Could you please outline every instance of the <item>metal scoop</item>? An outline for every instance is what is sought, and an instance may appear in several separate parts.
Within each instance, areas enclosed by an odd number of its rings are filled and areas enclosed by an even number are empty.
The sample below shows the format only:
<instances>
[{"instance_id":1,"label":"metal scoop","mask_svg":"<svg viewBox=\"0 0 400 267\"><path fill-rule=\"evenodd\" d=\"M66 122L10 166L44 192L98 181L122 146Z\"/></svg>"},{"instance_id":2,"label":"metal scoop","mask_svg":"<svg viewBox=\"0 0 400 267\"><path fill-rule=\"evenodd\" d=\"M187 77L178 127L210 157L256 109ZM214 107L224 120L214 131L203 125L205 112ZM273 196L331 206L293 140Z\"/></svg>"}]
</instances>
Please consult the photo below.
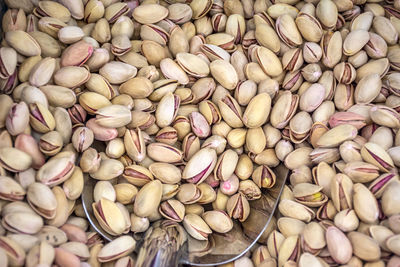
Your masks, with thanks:
<instances>
[{"instance_id":1,"label":"metal scoop","mask_svg":"<svg viewBox=\"0 0 400 267\"><path fill-rule=\"evenodd\" d=\"M276 183L273 188L264 190L261 199L250 201L250 216L254 216L258 224L251 225L252 229L250 230L235 221L233 229L229 232L224 234L214 233L210 236L208 241L199 241L187 235L183 227L178 223L168 220L161 220L152 224L146 233L133 235L137 242L136 249L137 256L136 267L174 267L180 264L188 264L194 266L213 266L228 263L241 257L248 252L251 248L260 238L269 225L277 206L288 176L288 169L281 165L274 169L277 178ZM82 202L84 210L89 221L94 230L98 232L105 240L110 241L115 238L103 230L94 216L92 208L93 198L93 190L96 180L86 177L85 186L82 196Z\"/></svg>"}]
</instances>

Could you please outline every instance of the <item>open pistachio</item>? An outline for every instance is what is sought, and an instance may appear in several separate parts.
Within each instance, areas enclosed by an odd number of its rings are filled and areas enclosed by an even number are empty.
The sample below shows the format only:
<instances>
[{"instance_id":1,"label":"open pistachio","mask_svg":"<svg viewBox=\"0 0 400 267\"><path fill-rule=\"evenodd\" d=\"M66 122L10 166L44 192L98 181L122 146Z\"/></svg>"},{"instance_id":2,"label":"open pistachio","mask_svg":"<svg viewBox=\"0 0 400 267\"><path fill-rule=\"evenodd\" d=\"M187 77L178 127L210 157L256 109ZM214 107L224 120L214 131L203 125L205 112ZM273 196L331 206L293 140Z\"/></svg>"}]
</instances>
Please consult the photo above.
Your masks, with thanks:
<instances>
[{"instance_id":1,"label":"open pistachio","mask_svg":"<svg viewBox=\"0 0 400 267\"><path fill-rule=\"evenodd\" d=\"M125 222L122 213L118 207L115 203L105 198L101 198L97 203L93 203L94 214L99 223L103 229L107 232L112 235L117 235L121 234L124 230L125 226Z\"/></svg>"},{"instance_id":2,"label":"open pistachio","mask_svg":"<svg viewBox=\"0 0 400 267\"><path fill-rule=\"evenodd\" d=\"M208 148L203 148L196 153L192 156L184 169L182 173L182 179L184 179L191 183L198 184L205 180L208 176L214 169L217 163L217 156L215 150Z\"/></svg>"},{"instance_id":3,"label":"open pistachio","mask_svg":"<svg viewBox=\"0 0 400 267\"><path fill-rule=\"evenodd\" d=\"M136 242L131 236L125 235L118 238L117 238L103 247L102 247L100 251L98 252L97 257L100 262L107 262L120 258L132 252L135 247L136 243Z\"/></svg>"},{"instance_id":4,"label":"open pistachio","mask_svg":"<svg viewBox=\"0 0 400 267\"><path fill-rule=\"evenodd\" d=\"M398 44L400 29L400 1L353 0L281 1L247 0L165 0L58 0L5 0L2 21L4 39L0 47L0 265L21 266L119 266L146 265L155 243L171 252L188 242L188 258L199 263L216 255L241 254L256 237L259 244L247 254L227 266L389 266L399 266L400 183L397 169L400 165L400 49ZM136 244L130 233L143 233L144 243L138 256L133 255ZM283 184L280 168L289 168L288 181ZM108 233L114 240L109 242L95 231ZM94 199L88 208L85 199L88 194ZM92 191L88 190L90 182L95 183Z\"/></svg>"},{"instance_id":5,"label":"open pistachio","mask_svg":"<svg viewBox=\"0 0 400 267\"><path fill-rule=\"evenodd\" d=\"M194 238L198 240L207 240L208 235L212 232L211 230L204 220L199 216L195 214L187 214L183 220L183 224L187 232Z\"/></svg>"}]
</instances>

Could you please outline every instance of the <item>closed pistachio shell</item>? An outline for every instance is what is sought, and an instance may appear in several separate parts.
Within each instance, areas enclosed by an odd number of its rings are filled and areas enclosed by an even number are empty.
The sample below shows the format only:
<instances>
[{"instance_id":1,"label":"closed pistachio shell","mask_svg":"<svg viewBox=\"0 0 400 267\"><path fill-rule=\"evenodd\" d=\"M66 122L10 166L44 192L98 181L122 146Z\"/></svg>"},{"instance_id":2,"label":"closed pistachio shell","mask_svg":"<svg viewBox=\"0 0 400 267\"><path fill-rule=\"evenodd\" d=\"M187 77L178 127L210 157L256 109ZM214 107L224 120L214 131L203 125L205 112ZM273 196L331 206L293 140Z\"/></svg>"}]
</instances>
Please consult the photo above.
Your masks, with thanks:
<instances>
[{"instance_id":1,"label":"closed pistachio shell","mask_svg":"<svg viewBox=\"0 0 400 267\"><path fill-rule=\"evenodd\" d=\"M339 145L345 141L348 141L354 139L357 134L357 129L353 126L348 124L344 124L335 127L330 130L322 135L317 142L318 147L335 147Z\"/></svg>"},{"instance_id":2,"label":"closed pistachio shell","mask_svg":"<svg viewBox=\"0 0 400 267\"><path fill-rule=\"evenodd\" d=\"M271 107L271 100L270 96L266 93L261 93L263 94L256 95L249 103L244 113L242 118L243 122L246 126L250 128L254 128L262 126L267 120Z\"/></svg>"},{"instance_id":3,"label":"closed pistachio shell","mask_svg":"<svg viewBox=\"0 0 400 267\"><path fill-rule=\"evenodd\" d=\"M326 231L326 236L327 246L332 258L337 262L339 262L344 264L348 262L351 258L353 249L352 250L352 245L346 235L337 228L333 226L330 226Z\"/></svg>"},{"instance_id":4,"label":"closed pistachio shell","mask_svg":"<svg viewBox=\"0 0 400 267\"><path fill-rule=\"evenodd\" d=\"M362 184L358 183L353 186L354 193L353 197L354 209L360 220L366 223L374 223L378 219L379 213L379 209L378 204L373 194Z\"/></svg>"},{"instance_id":5,"label":"closed pistachio shell","mask_svg":"<svg viewBox=\"0 0 400 267\"><path fill-rule=\"evenodd\" d=\"M379 259L381 255L381 251L378 244L375 240L368 236L362 233L358 232L352 232L348 234L348 237L353 247L353 253L361 259L363 260L372 261L377 260Z\"/></svg>"},{"instance_id":6,"label":"closed pistachio shell","mask_svg":"<svg viewBox=\"0 0 400 267\"><path fill-rule=\"evenodd\" d=\"M398 199L398 193L400 190L400 184L398 181L394 181L388 185L383 194L381 200L383 213L387 216L390 216L395 214L398 213L398 208L397 203L399 202Z\"/></svg>"},{"instance_id":7,"label":"closed pistachio shell","mask_svg":"<svg viewBox=\"0 0 400 267\"><path fill-rule=\"evenodd\" d=\"M140 189L135 199L134 206L134 210L135 214L141 217L146 217L150 215L153 211L157 209L162 197L162 185L160 181L156 180L148 183Z\"/></svg>"},{"instance_id":8,"label":"closed pistachio shell","mask_svg":"<svg viewBox=\"0 0 400 267\"><path fill-rule=\"evenodd\" d=\"M160 5L156 4L150 4L148 5L141 5L136 8L135 9L132 15L134 19L140 23L145 24L147 24L156 23L161 20L168 16L168 9Z\"/></svg>"},{"instance_id":9,"label":"closed pistachio shell","mask_svg":"<svg viewBox=\"0 0 400 267\"><path fill-rule=\"evenodd\" d=\"M226 89L231 90L235 88L239 80L237 73L233 66L228 62L224 60L216 60L210 63L210 70L212 75L220 84L226 88Z\"/></svg>"},{"instance_id":10,"label":"closed pistachio shell","mask_svg":"<svg viewBox=\"0 0 400 267\"><path fill-rule=\"evenodd\" d=\"M350 56L354 55L355 54L362 49L363 46L368 42L370 37L369 36L368 31L359 29L361 30L356 30L352 31L349 33L344 41L343 46L343 51L345 55Z\"/></svg>"},{"instance_id":11,"label":"closed pistachio shell","mask_svg":"<svg viewBox=\"0 0 400 267\"><path fill-rule=\"evenodd\" d=\"M136 187L133 185L126 183L122 183L114 186L116 196L116 200L120 203L126 205L126 204L130 204L134 199L138 191Z\"/></svg>"},{"instance_id":12,"label":"closed pistachio shell","mask_svg":"<svg viewBox=\"0 0 400 267\"><path fill-rule=\"evenodd\" d=\"M149 166L149 168L150 172L158 179L162 181L164 183L168 183L173 184L178 183L181 179L182 174L181 173L180 169L171 164L165 163L154 163Z\"/></svg>"}]
</instances>

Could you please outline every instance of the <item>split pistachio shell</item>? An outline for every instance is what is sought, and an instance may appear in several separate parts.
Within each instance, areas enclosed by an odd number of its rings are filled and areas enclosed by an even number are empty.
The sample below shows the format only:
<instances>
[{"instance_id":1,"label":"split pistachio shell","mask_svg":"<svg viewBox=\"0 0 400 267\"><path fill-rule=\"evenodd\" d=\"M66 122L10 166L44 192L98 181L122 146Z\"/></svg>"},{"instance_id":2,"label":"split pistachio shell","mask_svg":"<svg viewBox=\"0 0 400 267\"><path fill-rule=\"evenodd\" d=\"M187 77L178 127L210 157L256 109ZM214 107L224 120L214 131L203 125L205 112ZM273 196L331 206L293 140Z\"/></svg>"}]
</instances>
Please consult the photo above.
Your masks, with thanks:
<instances>
[{"instance_id":1,"label":"split pistachio shell","mask_svg":"<svg viewBox=\"0 0 400 267\"><path fill-rule=\"evenodd\" d=\"M185 213L185 208L183 204L177 200L173 199L170 199L160 204L159 210L160 214L164 216L164 217L173 221L180 222L183 220Z\"/></svg>"},{"instance_id":2,"label":"split pistachio shell","mask_svg":"<svg viewBox=\"0 0 400 267\"><path fill-rule=\"evenodd\" d=\"M135 247L136 243L136 242L131 236L125 235L115 239L111 242L106 245L98 252L97 257L100 263L101 262L107 262L112 261L116 259L121 258L126 255L127 255L133 251Z\"/></svg>"},{"instance_id":3,"label":"split pistachio shell","mask_svg":"<svg viewBox=\"0 0 400 267\"><path fill-rule=\"evenodd\" d=\"M282 65L278 58L277 57L272 51L267 48L261 46L257 48L256 47L255 55L256 59L260 66L267 75L273 76L277 76L281 74L283 70L282 69Z\"/></svg>"},{"instance_id":4,"label":"split pistachio shell","mask_svg":"<svg viewBox=\"0 0 400 267\"><path fill-rule=\"evenodd\" d=\"M156 161L164 162L169 163L175 163L181 161L183 156L181 151L180 150L166 144L160 143L153 143L147 146L147 153L149 157Z\"/></svg>"},{"instance_id":5,"label":"split pistachio shell","mask_svg":"<svg viewBox=\"0 0 400 267\"><path fill-rule=\"evenodd\" d=\"M236 165L238 161L238 155L232 150L227 150L222 154L220 155L217 162L216 163L214 171L214 176L218 179L224 181L228 180L230 178L234 171L236 167Z\"/></svg>"},{"instance_id":6,"label":"split pistachio shell","mask_svg":"<svg viewBox=\"0 0 400 267\"><path fill-rule=\"evenodd\" d=\"M0 165L4 168L12 172L18 172L23 171L27 169L31 166L32 162L32 159L30 155L18 149L10 147L6 147L4 148L0 148ZM15 160L16 158L20 159L16 162Z\"/></svg>"},{"instance_id":7,"label":"split pistachio shell","mask_svg":"<svg viewBox=\"0 0 400 267\"><path fill-rule=\"evenodd\" d=\"M328 199L324 194L320 192L322 189L322 187L306 183L300 183L295 186L293 190L293 194L295 198L298 202L310 207L320 206L321 205L327 201Z\"/></svg>"},{"instance_id":8,"label":"split pistachio shell","mask_svg":"<svg viewBox=\"0 0 400 267\"><path fill-rule=\"evenodd\" d=\"M73 163L70 158L65 157L61 158L55 158L43 165L38 171L37 176L37 180L47 185L52 186L60 184L70 178L73 172L75 167Z\"/></svg>"},{"instance_id":9,"label":"split pistachio shell","mask_svg":"<svg viewBox=\"0 0 400 267\"><path fill-rule=\"evenodd\" d=\"M8 237L2 236L1 238L0 236L2 250L4 251L7 257L7 261L12 265L18 266L22 266L25 260L26 254L25 252L19 244Z\"/></svg>"},{"instance_id":10,"label":"split pistachio shell","mask_svg":"<svg viewBox=\"0 0 400 267\"><path fill-rule=\"evenodd\" d=\"M131 114L130 110L126 107L121 105L112 105L97 110L96 113L96 123L102 126L110 128L116 128L124 126L130 122L131 120Z\"/></svg>"},{"instance_id":11,"label":"split pistachio shell","mask_svg":"<svg viewBox=\"0 0 400 267\"><path fill-rule=\"evenodd\" d=\"M207 64L202 60L198 57L192 54L188 53L181 52L176 55L176 59L178 63L181 67L183 69L189 74L199 78L203 77L206 77L209 73L209 68Z\"/></svg>"},{"instance_id":12,"label":"split pistachio shell","mask_svg":"<svg viewBox=\"0 0 400 267\"><path fill-rule=\"evenodd\" d=\"M2 26L4 37L0 51L0 146L0 265L21 266L51 265L66 266L135 265L133 253L137 243L129 233L146 233L143 249L154 241L172 240L177 248L188 240L189 256L200 257L209 254L237 254L249 246L246 241L236 231L241 227L247 237L260 243L251 253L229 264L237 266L367 266L397 266L399 250L400 183L396 168L400 166L400 96L399 1L332 0L310 1L219 0L167 1L66 0L52 1L6 0ZM101 234L94 232L85 214L85 179L94 181L92 210L101 230L114 238L105 244ZM279 201L275 204L276 190L282 179L279 164L290 169L288 185L283 186ZM263 223L276 205L279 210L279 219L273 216L266 230ZM151 258L145 253L139 253L138 263Z\"/></svg>"},{"instance_id":13,"label":"split pistachio shell","mask_svg":"<svg viewBox=\"0 0 400 267\"><path fill-rule=\"evenodd\" d=\"M7 229L9 231L14 233L35 234L43 227L43 220L40 216L35 214L36 213L25 213L22 212L18 213L11 213L6 216L3 217L2 222L3 227ZM30 220L25 220L25 219L29 219Z\"/></svg>"},{"instance_id":14,"label":"split pistachio shell","mask_svg":"<svg viewBox=\"0 0 400 267\"><path fill-rule=\"evenodd\" d=\"M182 178L192 183L198 184L205 180L208 176L214 169L217 163L217 156L215 150L208 148L203 148L193 155L187 164L182 173Z\"/></svg>"},{"instance_id":15,"label":"split pistachio shell","mask_svg":"<svg viewBox=\"0 0 400 267\"><path fill-rule=\"evenodd\" d=\"M224 119L229 126L236 128L244 126L243 125L242 118L242 112L240 108L240 107L235 99L229 95L227 95L218 101L218 106L221 113L222 118Z\"/></svg>"},{"instance_id":16,"label":"split pistachio shell","mask_svg":"<svg viewBox=\"0 0 400 267\"><path fill-rule=\"evenodd\" d=\"M122 234L125 228L125 223L123 215L121 211L115 203L105 198L101 198L97 203L93 203L94 214L99 223L104 230L108 233L112 235L118 235Z\"/></svg>"},{"instance_id":17,"label":"split pistachio shell","mask_svg":"<svg viewBox=\"0 0 400 267\"><path fill-rule=\"evenodd\" d=\"M279 207L280 212L284 215L290 217L295 218L301 220L305 222L309 222L315 217L315 213L310 209L303 205L294 201L285 199L280 202Z\"/></svg>"},{"instance_id":18,"label":"split pistachio shell","mask_svg":"<svg viewBox=\"0 0 400 267\"><path fill-rule=\"evenodd\" d=\"M354 30L349 33L344 41L343 46L343 51L345 55L350 56L354 55L355 54L362 49L363 46L369 41L370 37L368 33L368 31L360 29L358 30Z\"/></svg>"},{"instance_id":19,"label":"split pistachio shell","mask_svg":"<svg viewBox=\"0 0 400 267\"><path fill-rule=\"evenodd\" d=\"M6 35L5 39L9 45L15 49L18 53L20 53L25 56L33 56L40 55L41 51L41 49L37 41L27 33L23 31L19 30L15 31L10 31L6 33Z\"/></svg>"},{"instance_id":20,"label":"split pistachio shell","mask_svg":"<svg viewBox=\"0 0 400 267\"><path fill-rule=\"evenodd\" d=\"M22 186L17 182L11 178L6 176L0 176L0 184L2 184L0 195L0 198L6 200L14 201L21 200L23 199L26 193L26 192Z\"/></svg>"},{"instance_id":21,"label":"split pistachio shell","mask_svg":"<svg viewBox=\"0 0 400 267\"><path fill-rule=\"evenodd\" d=\"M384 171L388 171L393 168L394 164L392 159L379 145L372 143L366 143L361 150L361 156L362 156L364 160L376 166L381 170Z\"/></svg>"},{"instance_id":22,"label":"split pistachio shell","mask_svg":"<svg viewBox=\"0 0 400 267\"><path fill-rule=\"evenodd\" d=\"M185 229L192 237L198 240L207 240L208 235L212 232L211 230L204 220L199 216L195 214L187 214L184 219L183 222Z\"/></svg>"},{"instance_id":23,"label":"split pistachio shell","mask_svg":"<svg viewBox=\"0 0 400 267\"><path fill-rule=\"evenodd\" d=\"M28 202L35 211L42 216L47 219L51 219L55 217L56 213L57 202L53 192L46 185L39 183L32 183L28 188L27 194L27 198Z\"/></svg>"}]
</instances>

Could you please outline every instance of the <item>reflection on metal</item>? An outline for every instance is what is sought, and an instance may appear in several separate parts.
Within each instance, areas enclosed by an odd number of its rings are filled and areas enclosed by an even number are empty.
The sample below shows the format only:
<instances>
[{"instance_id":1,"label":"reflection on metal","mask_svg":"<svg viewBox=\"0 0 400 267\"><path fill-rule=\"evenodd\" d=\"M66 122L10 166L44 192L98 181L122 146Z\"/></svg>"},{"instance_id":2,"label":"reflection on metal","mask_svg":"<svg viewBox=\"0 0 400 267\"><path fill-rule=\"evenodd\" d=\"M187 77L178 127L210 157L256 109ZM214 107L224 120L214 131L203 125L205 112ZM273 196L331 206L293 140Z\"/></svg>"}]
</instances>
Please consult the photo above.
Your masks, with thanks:
<instances>
[{"instance_id":1,"label":"reflection on metal","mask_svg":"<svg viewBox=\"0 0 400 267\"><path fill-rule=\"evenodd\" d=\"M237 223L231 231L225 234L219 234L215 233L210 237L213 239L214 245L209 254L201 257L196 257L189 254L189 258L187 260L183 260L184 263L196 266L212 266L227 263L235 260L241 257L248 252L251 248L262 236L264 232L268 227L278 204L278 200L283 190L283 187L286 182L289 172L287 168L281 165L274 169L277 177L277 180L273 188L269 189L263 189L263 195L261 199L250 202L251 209L249 218L246 220L251 220L251 216L257 214L257 224L251 225L257 228L257 232L248 233ZM189 242L189 251L191 251L191 242ZM199 244L193 244L193 246L199 246ZM200 241L195 240L195 243Z\"/></svg>"},{"instance_id":2,"label":"reflection on metal","mask_svg":"<svg viewBox=\"0 0 400 267\"><path fill-rule=\"evenodd\" d=\"M98 224L97 220L94 215L92 207L92 203L94 202L93 197L93 191L95 183L95 180L91 178L90 179L86 173L84 179L85 184L84 189L82 193L81 199L82 203L86 216L94 230L99 233L102 237L108 241L112 241L113 237L103 230L99 224Z\"/></svg>"},{"instance_id":3,"label":"reflection on metal","mask_svg":"<svg viewBox=\"0 0 400 267\"><path fill-rule=\"evenodd\" d=\"M288 169L281 165L274 169L277 177L277 180L273 188L267 189L263 189L263 194L260 200L250 201L251 210L250 215L246 222L241 224L235 221L233 229L229 232L224 234L214 233L210 236L208 241L199 241L188 236L188 240L185 245L181 247L181 251L176 252L180 257L179 264L189 264L195 266L212 266L227 263L235 260L241 257L248 252L255 243L261 238L265 238L265 232L270 225L271 220L276 209L285 184L289 173ZM82 196L82 203L87 217L94 230L108 241L110 241L114 238L107 233L101 228L93 214L92 206L93 200L93 190L96 181L85 174L85 187ZM160 250L157 255L149 256L149 261L141 265L144 266L162 267L157 262L164 258L175 258L171 255L162 255L163 251L171 254L171 250ZM162 222L158 222L144 235L151 239L151 233L154 229L158 230L167 221ZM152 240L141 241L143 235L134 235L138 242L137 253L143 244L147 243L151 243ZM162 245L169 246L168 240L157 240L160 248ZM163 239L169 239L168 236Z\"/></svg>"}]
</instances>

